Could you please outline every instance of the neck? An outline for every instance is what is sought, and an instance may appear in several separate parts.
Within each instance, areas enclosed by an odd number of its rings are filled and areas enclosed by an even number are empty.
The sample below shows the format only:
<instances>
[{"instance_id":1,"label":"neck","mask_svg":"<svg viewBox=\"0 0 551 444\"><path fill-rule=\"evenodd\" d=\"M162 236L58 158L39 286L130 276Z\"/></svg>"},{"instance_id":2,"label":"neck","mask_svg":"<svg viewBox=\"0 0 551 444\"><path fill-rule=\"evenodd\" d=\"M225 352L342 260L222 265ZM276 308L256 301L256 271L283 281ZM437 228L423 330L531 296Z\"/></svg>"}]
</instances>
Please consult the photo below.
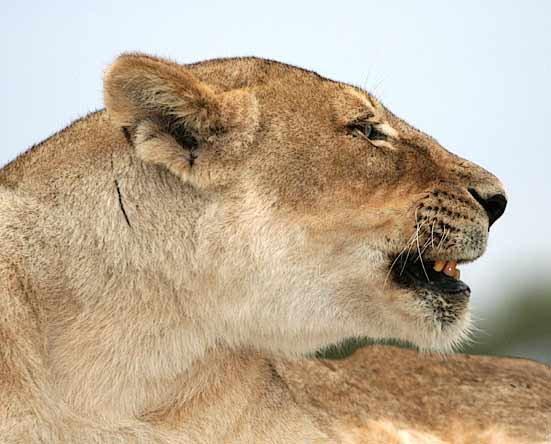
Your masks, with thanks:
<instances>
[{"instance_id":1,"label":"neck","mask_svg":"<svg viewBox=\"0 0 551 444\"><path fill-rule=\"evenodd\" d=\"M207 353L216 339L215 333L206 329L207 321L196 315L202 299L193 286L197 280L194 268L193 225L199 215L200 201L178 179L169 174L136 161L129 149L119 149L112 157L99 164L85 195L67 196L60 206L59 225L56 229L59 245L52 247L63 252L56 266L64 272L59 283L46 279L36 283L42 293L49 294L58 309L47 315L49 355L55 383L69 404L82 411L121 416L136 415L163 403L169 393ZM168 199L174 211L169 213L163 207ZM58 210L47 208L50 221ZM69 218L73 223L69 230L62 222ZM74 243L75 232L82 233L78 237L78 245ZM90 207L89 199L102 204ZM173 275L168 275L166 270L173 270Z\"/></svg>"},{"instance_id":2,"label":"neck","mask_svg":"<svg viewBox=\"0 0 551 444\"><path fill-rule=\"evenodd\" d=\"M113 152L84 156L88 151L75 142L80 161L71 163L67 174L80 178L80 194L71 187L60 187L50 194L50 184L37 182L23 185L35 189L43 204L36 209L36 235L42 240L25 245L26 269L32 270L34 291L44 297L45 309L40 314L46 338L47 362L53 389L74 411L91 418L126 419L138 417L153 422L162 420L163 424L187 421L186 433L201 433L196 442L259 442L246 438L249 423L262 432L266 442L270 436L319 438L313 421L294 403L287 387L267 358L249 350L239 350L239 343L252 342L235 333L230 342L226 314L232 303L225 289L210 273L212 267L220 266L207 256L213 251L208 229L204 230L200 245L196 236L198 224L208 228L214 221L208 219L210 203L206 197L167 172L138 162L119 134L114 135L106 127L106 139L113 137ZM233 296L241 294L241 279L236 279ZM233 348L221 347L219 339L227 337ZM225 246L226 239L215 239L215 247Z\"/></svg>"}]
</instances>

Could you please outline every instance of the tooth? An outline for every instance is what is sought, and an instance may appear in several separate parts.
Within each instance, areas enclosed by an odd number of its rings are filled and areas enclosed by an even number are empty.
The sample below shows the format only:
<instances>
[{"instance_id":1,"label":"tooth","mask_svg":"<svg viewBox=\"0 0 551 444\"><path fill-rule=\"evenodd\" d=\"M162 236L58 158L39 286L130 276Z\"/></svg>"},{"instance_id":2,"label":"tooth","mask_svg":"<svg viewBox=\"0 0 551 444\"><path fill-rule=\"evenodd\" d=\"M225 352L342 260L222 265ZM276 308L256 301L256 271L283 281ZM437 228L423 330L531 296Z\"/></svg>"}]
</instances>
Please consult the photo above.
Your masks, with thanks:
<instances>
[{"instance_id":1,"label":"tooth","mask_svg":"<svg viewBox=\"0 0 551 444\"><path fill-rule=\"evenodd\" d=\"M439 260L435 261L433 268L435 271L440 272L443 270L446 263L445 261L444 261Z\"/></svg>"},{"instance_id":2,"label":"tooth","mask_svg":"<svg viewBox=\"0 0 551 444\"><path fill-rule=\"evenodd\" d=\"M443 270L443 273L447 275L447 276L454 277L454 276L456 272L456 268L457 262L455 261L448 261L445 266Z\"/></svg>"}]
</instances>

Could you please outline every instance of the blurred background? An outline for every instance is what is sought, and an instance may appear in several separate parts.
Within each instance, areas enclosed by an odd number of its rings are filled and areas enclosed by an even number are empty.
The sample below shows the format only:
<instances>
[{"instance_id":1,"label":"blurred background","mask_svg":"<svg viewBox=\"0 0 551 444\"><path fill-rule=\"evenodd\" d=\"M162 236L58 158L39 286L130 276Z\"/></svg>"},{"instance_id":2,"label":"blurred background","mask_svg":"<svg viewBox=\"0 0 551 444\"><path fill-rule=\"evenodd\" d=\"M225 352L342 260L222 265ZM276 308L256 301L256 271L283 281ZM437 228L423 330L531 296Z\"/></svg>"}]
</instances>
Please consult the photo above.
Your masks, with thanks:
<instances>
[{"instance_id":1,"label":"blurred background","mask_svg":"<svg viewBox=\"0 0 551 444\"><path fill-rule=\"evenodd\" d=\"M436 138L444 147L487 168L501 178L509 191L509 207L504 217L492 228L488 253L474 264L462 267L462 275L472 288L472 309L479 330L466 352L528 357L551 364L551 149L549 139L551 112L551 1L472 1L452 2L430 1L279 1L275 2L217 1L95 1L83 3L68 1L21 1L4 3L0 17L0 44L2 49L0 117L3 139L0 149L0 166L85 113L102 107L102 72L121 51L142 51L186 63L217 57L254 55L279 60L316 71L327 77L359 85L374 93L398 115Z\"/></svg>"}]
</instances>

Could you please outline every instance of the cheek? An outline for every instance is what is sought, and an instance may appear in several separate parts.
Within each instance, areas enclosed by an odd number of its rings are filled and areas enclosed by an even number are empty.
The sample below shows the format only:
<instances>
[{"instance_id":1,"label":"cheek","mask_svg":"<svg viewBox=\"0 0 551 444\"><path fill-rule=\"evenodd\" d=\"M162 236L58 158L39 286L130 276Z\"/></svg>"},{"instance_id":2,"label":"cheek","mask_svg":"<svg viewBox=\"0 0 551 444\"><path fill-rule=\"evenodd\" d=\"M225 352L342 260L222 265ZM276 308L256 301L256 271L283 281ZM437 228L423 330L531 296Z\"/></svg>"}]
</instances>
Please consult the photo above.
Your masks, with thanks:
<instances>
[{"instance_id":1,"label":"cheek","mask_svg":"<svg viewBox=\"0 0 551 444\"><path fill-rule=\"evenodd\" d=\"M312 214L295 217L292 223L296 223L303 227L308 244L308 248L315 254L319 256L327 256L340 257L340 261L346 261L349 257L353 259L360 254L364 256L379 255L373 264L391 261L405 245L415 231L414 224L409 221L409 211L389 209L382 209L365 207L360 209L342 209L327 211L321 214ZM362 263L372 259L361 258ZM369 268L378 268L374 266Z\"/></svg>"}]
</instances>

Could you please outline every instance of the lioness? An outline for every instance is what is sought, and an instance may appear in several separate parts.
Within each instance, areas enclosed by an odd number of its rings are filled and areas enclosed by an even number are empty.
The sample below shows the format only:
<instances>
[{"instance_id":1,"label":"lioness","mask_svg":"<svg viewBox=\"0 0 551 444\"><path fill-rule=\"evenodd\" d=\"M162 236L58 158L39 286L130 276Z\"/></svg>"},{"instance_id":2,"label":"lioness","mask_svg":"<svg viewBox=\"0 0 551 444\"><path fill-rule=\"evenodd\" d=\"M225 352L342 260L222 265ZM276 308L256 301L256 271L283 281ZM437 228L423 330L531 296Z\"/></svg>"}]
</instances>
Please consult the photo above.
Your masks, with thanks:
<instances>
[{"instance_id":1,"label":"lioness","mask_svg":"<svg viewBox=\"0 0 551 444\"><path fill-rule=\"evenodd\" d=\"M551 369L533 362L461 357L442 359L391 348L371 347L337 363L298 358L350 337L397 338L428 350L450 350L469 334L469 287L459 279L457 264L477 259L485 250L489 229L506 207L505 190L492 174L442 148L435 140L403 122L365 91L292 66L255 58L218 59L185 66L145 55L131 54L120 56L105 74L105 110L90 114L27 152L0 171L0 443L368 443L545 441L551 431Z\"/></svg>"}]
</instances>

